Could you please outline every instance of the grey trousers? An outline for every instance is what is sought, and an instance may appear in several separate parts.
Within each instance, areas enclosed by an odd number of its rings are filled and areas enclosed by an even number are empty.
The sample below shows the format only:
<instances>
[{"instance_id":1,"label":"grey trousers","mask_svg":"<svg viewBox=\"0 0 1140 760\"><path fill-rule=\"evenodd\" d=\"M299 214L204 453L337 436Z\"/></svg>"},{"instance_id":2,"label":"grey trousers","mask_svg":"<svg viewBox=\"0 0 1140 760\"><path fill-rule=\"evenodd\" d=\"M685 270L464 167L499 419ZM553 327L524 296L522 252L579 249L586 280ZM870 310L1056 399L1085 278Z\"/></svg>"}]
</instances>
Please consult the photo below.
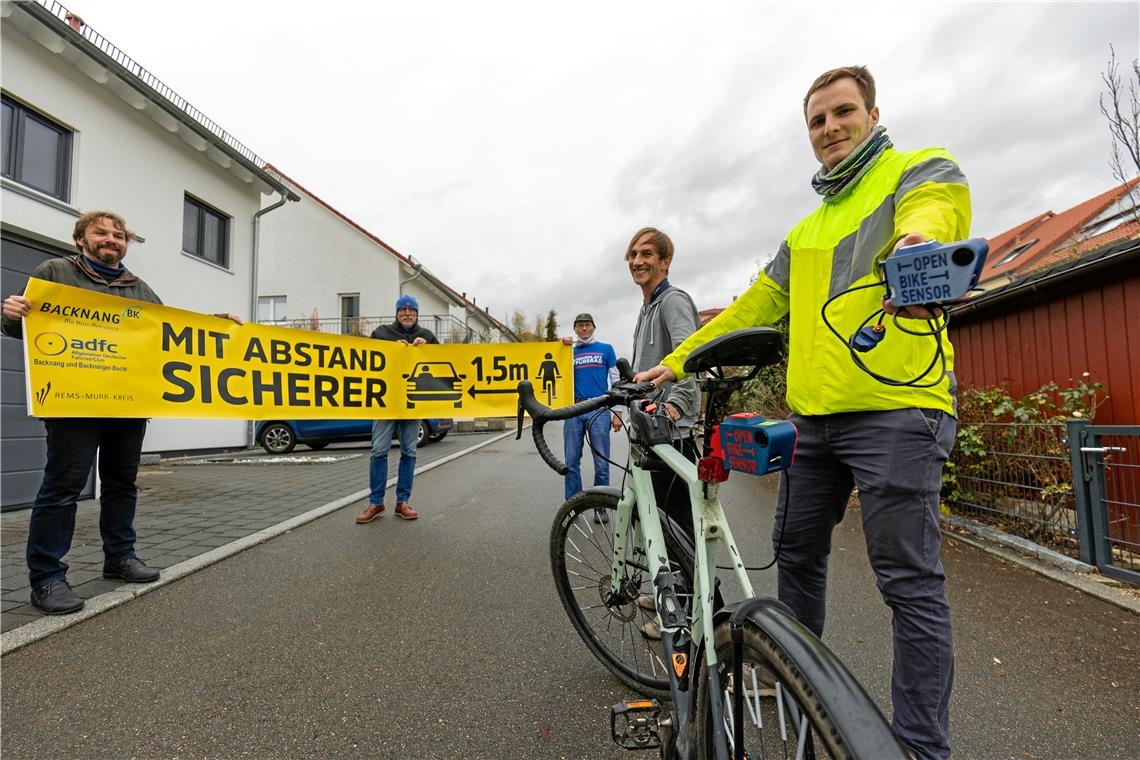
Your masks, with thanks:
<instances>
[{"instance_id":1,"label":"grey trousers","mask_svg":"<svg viewBox=\"0 0 1140 760\"><path fill-rule=\"evenodd\" d=\"M822 637L824 629L827 569L833 528L842 520L854 485L859 489L867 551L881 597L892 610L893 658L892 684L893 728L907 746L921 758L944 758L950 755L948 709L953 677L952 631L940 553L939 501L941 471L955 440L957 420L941 411L911 408L882 412L865 412L789 417L799 431L794 463L782 479L772 544L778 547L778 596L811 631ZM784 504L788 513L784 524Z\"/></svg>"}]
</instances>

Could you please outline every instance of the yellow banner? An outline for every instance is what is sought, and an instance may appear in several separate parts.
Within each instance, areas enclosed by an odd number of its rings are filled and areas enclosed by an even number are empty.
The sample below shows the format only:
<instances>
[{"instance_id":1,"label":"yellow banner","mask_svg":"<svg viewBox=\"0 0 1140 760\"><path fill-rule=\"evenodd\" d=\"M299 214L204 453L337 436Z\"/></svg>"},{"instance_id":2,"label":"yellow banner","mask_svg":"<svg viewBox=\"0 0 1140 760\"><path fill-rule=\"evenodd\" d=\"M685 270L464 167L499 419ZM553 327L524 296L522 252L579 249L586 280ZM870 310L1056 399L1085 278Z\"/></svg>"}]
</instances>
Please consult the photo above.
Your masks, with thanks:
<instances>
[{"instance_id":1,"label":"yellow banner","mask_svg":"<svg viewBox=\"0 0 1140 760\"><path fill-rule=\"evenodd\" d=\"M240 325L223 318L111 296L31 278L25 293L33 306L23 325L29 414L44 417L225 418L251 419L290 418L413 419L417 418L511 416L517 412L517 381L531 379L542 402L561 407L573 402L572 348L561 343L453 344L409 346L395 342L262 325Z\"/></svg>"}]
</instances>

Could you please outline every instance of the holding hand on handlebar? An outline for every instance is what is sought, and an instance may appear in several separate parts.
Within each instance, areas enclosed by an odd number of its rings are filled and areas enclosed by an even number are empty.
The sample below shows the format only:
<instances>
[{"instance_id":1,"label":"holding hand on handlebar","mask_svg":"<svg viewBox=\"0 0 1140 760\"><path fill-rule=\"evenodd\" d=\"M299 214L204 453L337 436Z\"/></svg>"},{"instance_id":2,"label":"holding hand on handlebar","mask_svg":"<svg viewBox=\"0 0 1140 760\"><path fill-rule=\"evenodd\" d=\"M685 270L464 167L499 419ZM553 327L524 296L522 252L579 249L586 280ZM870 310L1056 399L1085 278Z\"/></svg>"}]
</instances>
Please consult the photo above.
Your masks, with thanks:
<instances>
[{"instance_id":1,"label":"holding hand on handlebar","mask_svg":"<svg viewBox=\"0 0 1140 760\"><path fill-rule=\"evenodd\" d=\"M676 374L665 365L658 365L638 374L634 378L634 382L652 382L656 387L666 382L672 382L676 380Z\"/></svg>"}]
</instances>

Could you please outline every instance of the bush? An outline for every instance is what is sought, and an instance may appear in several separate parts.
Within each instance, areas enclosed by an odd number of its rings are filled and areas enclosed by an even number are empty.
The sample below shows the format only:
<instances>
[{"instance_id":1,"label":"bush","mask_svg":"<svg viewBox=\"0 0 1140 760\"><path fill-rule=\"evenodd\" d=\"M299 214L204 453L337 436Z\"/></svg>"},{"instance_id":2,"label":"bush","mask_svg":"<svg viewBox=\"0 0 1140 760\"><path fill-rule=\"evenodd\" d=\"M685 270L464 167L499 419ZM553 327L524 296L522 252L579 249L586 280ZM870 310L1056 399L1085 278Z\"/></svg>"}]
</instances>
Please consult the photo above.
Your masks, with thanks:
<instances>
[{"instance_id":1,"label":"bush","mask_svg":"<svg viewBox=\"0 0 1140 760\"><path fill-rule=\"evenodd\" d=\"M942 473L944 510L965 511L973 516L988 517L1002 529L1051 543L1074 527L1072 475L1065 423L1074 417L1092 420L1098 406L1105 400L1103 384L1091 382L1087 373L1064 389L1053 381L1020 398L1014 398L1007 387L964 388L959 392L958 415L959 423L955 447Z\"/></svg>"}]
</instances>

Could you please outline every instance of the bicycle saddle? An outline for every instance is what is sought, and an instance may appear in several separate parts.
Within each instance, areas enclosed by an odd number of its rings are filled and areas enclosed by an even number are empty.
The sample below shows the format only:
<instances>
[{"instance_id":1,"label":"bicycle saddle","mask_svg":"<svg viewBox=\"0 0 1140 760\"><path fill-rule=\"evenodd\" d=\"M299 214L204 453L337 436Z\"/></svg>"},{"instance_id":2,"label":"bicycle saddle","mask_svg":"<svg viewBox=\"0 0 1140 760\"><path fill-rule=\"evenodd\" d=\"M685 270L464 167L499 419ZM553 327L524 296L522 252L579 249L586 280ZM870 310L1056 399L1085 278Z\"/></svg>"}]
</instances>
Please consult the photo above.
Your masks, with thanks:
<instances>
[{"instance_id":1,"label":"bicycle saddle","mask_svg":"<svg viewBox=\"0 0 1140 760\"><path fill-rule=\"evenodd\" d=\"M769 327L755 327L737 330L718 337L702 345L690 353L683 366L685 373L692 374L708 371L715 368L736 367L762 367L777 363L783 358L783 340L778 331Z\"/></svg>"}]
</instances>

